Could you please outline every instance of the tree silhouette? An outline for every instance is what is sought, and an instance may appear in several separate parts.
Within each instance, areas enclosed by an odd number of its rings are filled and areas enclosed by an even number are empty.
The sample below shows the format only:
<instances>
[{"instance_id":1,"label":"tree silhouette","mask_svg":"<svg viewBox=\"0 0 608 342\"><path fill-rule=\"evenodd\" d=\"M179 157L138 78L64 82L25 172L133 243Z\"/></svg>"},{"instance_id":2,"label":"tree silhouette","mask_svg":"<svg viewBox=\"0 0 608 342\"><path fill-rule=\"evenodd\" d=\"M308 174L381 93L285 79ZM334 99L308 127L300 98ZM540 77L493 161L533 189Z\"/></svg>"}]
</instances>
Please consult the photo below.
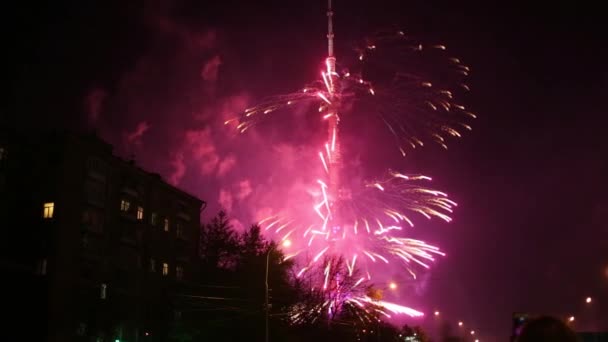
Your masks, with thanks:
<instances>
[{"instance_id":1,"label":"tree silhouette","mask_svg":"<svg viewBox=\"0 0 608 342\"><path fill-rule=\"evenodd\" d=\"M299 278L295 277L294 262L286 259L275 243L264 238L258 225L253 225L242 232L235 232L225 211L220 213L201 227L200 252L200 269L198 281L189 288L189 292L176 296L174 304L183 314L181 319L173 325L172 341L208 341L264 340L265 331L265 279L268 266L270 335L272 341L348 340L394 341L397 329L379 320L377 308L368 302L364 304L351 299L374 298L374 288L364 281L357 270L348 268L344 259L336 256L325 258Z\"/></svg>"},{"instance_id":2,"label":"tree silhouette","mask_svg":"<svg viewBox=\"0 0 608 342\"><path fill-rule=\"evenodd\" d=\"M202 264L204 268L211 270L218 269L224 269L232 267L236 261L238 247L238 241L236 233L233 229L225 212L221 210L216 217L214 217L210 223L202 225L201 229L199 250Z\"/></svg>"}]
</instances>

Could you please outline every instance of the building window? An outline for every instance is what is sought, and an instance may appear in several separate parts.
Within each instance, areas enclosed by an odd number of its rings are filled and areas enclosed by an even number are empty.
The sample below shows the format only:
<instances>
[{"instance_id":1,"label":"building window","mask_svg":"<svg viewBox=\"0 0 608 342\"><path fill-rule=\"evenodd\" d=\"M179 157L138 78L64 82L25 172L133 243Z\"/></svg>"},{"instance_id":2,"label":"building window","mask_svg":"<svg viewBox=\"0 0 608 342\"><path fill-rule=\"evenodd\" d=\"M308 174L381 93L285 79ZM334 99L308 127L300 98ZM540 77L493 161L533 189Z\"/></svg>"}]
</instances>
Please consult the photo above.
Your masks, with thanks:
<instances>
[{"instance_id":1,"label":"building window","mask_svg":"<svg viewBox=\"0 0 608 342\"><path fill-rule=\"evenodd\" d=\"M106 163L101 159L97 157L92 157L88 159L87 164L88 176L93 179L102 183L106 183L106 175L108 167Z\"/></svg>"},{"instance_id":2,"label":"building window","mask_svg":"<svg viewBox=\"0 0 608 342\"><path fill-rule=\"evenodd\" d=\"M85 199L90 203L95 205L102 208L105 204L106 194L106 187L105 183L95 180L91 179L87 179L84 185L84 189Z\"/></svg>"},{"instance_id":3,"label":"building window","mask_svg":"<svg viewBox=\"0 0 608 342\"><path fill-rule=\"evenodd\" d=\"M144 211L143 207L139 206L138 205L137 212L137 220L143 220L143 217Z\"/></svg>"},{"instance_id":4,"label":"building window","mask_svg":"<svg viewBox=\"0 0 608 342\"><path fill-rule=\"evenodd\" d=\"M46 275L47 271L47 259L45 258L41 259L40 259L37 264L37 268L36 273L39 275Z\"/></svg>"},{"instance_id":5,"label":"building window","mask_svg":"<svg viewBox=\"0 0 608 342\"><path fill-rule=\"evenodd\" d=\"M52 219L54 214L54 202L48 202L43 204L43 218L46 219Z\"/></svg>"},{"instance_id":6,"label":"building window","mask_svg":"<svg viewBox=\"0 0 608 342\"><path fill-rule=\"evenodd\" d=\"M128 212L130 207L130 202L126 200L122 199L124 200L121 200L121 205L120 210L123 212Z\"/></svg>"},{"instance_id":7,"label":"building window","mask_svg":"<svg viewBox=\"0 0 608 342\"><path fill-rule=\"evenodd\" d=\"M167 276L169 273L169 267L168 263L163 263L163 267L162 272L163 276Z\"/></svg>"},{"instance_id":8,"label":"building window","mask_svg":"<svg viewBox=\"0 0 608 342\"><path fill-rule=\"evenodd\" d=\"M176 267L176 278L180 280L183 278L183 267L179 265L177 266Z\"/></svg>"},{"instance_id":9,"label":"building window","mask_svg":"<svg viewBox=\"0 0 608 342\"><path fill-rule=\"evenodd\" d=\"M103 227L104 217L102 212L96 209L92 208L88 208L83 212L82 219L82 224L89 230L100 233L103 231Z\"/></svg>"},{"instance_id":10,"label":"building window","mask_svg":"<svg viewBox=\"0 0 608 342\"><path fill-rule=\"evenodd\" d=\"M164 231L168 232L169 230L169 219L167 218L165 218L164 223Z\"/></svg>"},{"instance_id":11,"label":"building window","mask_svg":"<svg viewBox=\"0 0 608 342\"><path fill-rule=\"evenodd\" d=\"M76 334L79 336L85 336L85 335L87 331L87 325L86 323L80 322L77 331L76 329Z\"/></svg>"},{"instance_id":12,"label":"building window","mask_svg":"<svg viewBox=\"0 0 608 342\"><path fill-rule=\"evenodd\" d=\"M86 233L84 233L83 232L81 241L83 249L87 249L89 246L89 241L88 237Z\"/></svg>"},{"instance_id":13,"label":"building window","mask_svg":"<svg viewBox=\"0 0 608 342\"><path fill-rule=\"evenodd\" d=\"M107 297L107 285L104 283L102 283L100 287L100 299L105 300Z\"/></svg>"},{"instance_id":14,"label":"building window","mask_svg":"<svg viewBox=\"0 0 608 342\"><path fill-rule=\"evenodd\" d=\"M177 223L176 226L176 235L178 238L182 238L184 237L182 225L179 223Z\"/></svg>"},{"instance_id":15,"label":"building window","mask_svg":"<svg viewBox=\"0 0 608 342\"><path fill-rule=\"evenodd\" d=\"M152 213L151 216L151 224L154 226L156 226L158 222L158 217L157 213Z\"/></svg>"},{"instance_id":16,"label":"building window","mask_svg":"<svg viewBox=\"0 0 608 342\"><path fill-rule=\"evenodd\" d=\"M155 260L151 258L150 260L150 264L149 266L150 272L154 272L156 271Z\"/></svg>"}]
</instances>

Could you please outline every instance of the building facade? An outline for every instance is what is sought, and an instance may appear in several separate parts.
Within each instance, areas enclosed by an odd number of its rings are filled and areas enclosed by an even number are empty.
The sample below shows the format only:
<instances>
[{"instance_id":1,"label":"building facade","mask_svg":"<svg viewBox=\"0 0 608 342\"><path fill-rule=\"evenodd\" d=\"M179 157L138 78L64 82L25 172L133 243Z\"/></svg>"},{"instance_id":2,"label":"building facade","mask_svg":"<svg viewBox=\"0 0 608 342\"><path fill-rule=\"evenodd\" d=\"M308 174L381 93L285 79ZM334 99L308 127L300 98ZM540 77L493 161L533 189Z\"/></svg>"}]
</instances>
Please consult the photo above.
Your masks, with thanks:
<instances>
[{"instance_id":1,"label":"building facade","mask_svg":"<svg viewBox=\"0 0 608 342\"><path fill-rule=\"evenodd\" d=\"M111 146L95 137L53 133L28 140L7 138L0 140L0 186L3 222L13 222L2 256L0 266L15 279L13 291L28 300L21 310L18 303L13 307L22 314L35 313L29 321L38 332L33 334L51 341L166 341L171 324L180 316L179 308L172 306L174 297L186 290L196 274L200 219L203 201L164 182L159 175L144 171L132 161L126 161L113 155ZM15 317L15 324L23 323Z\"/></svg>"}]
</instances>

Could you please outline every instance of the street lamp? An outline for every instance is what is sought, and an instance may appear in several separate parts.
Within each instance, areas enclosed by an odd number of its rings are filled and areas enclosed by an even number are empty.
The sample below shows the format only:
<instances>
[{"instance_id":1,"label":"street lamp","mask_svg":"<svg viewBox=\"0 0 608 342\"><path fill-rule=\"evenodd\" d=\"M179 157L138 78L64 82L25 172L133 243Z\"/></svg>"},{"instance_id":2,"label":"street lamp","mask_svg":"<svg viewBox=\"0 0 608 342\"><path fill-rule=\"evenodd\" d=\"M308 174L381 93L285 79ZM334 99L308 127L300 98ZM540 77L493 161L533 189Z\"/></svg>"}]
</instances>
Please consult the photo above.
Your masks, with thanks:
<instances>
[{"instance_id":1,"label":"street lamp","mask_svg":"<svg viewBox=\"0 0 608 342\"><path fill-rule=\"evenodd\" d=\"M268 251L266 257L266 261L265 284L265 341L268 342L269 340L269 285L268 281L269 265L269 259L270 255L274 248L274 247L271 246Z\"/></svg>"},{"instance_id":2,"label":"street lamp","mask_svg":"<svg viewBox=\"0 0 608 342\"><path fill-rule=\"evenodd\" d=\"M575 317L574 316L570 316L568 319L569 322L573 322L575 319Z\"/></svg>"},{"instance_id":3,"label":"street lamp","mask_svg":"<svg viewBox=\"0 0 608 342\"><path fill-rule=\"evenodd\" d=\"M459 321L458 324L459 327L462 327L463 326L463 322L461 321Z\"/></svg>"},{"instance_id":4,"label":"street lamp","mask_svg":"<svg viewBox=\"0 0 608 342\"><path fill-rule=\"evenodd\" d=\"M391 282L389 283L389 287L392 291L393 290L397 289L397 284L395 282Z\"/></svg>"},{"instance_id":5,"label":"street lamp","mask_svg":"<svg viewBox=\"0 0 608 342\"><path fill-rule=\"evenodd\" d=\"M588 305L589 304L592 302L592 298L591 297L587 297L585 301Z\"/></svg>"},{"instance_id":6,"label":"street lamp","mask_svg":"<svg viewBox=\"0 0 608 342\"><path fill-rule=\"evenodd\" d=\"M434 314L435 316L439 316L440 314L440 312L439 311L435 311Z\"/></svg>"},{"instance_id":7,"label":"street lamp","mask_svg":"<svg viewBox=\"0 0 608 342\"><path fill-rule=\"evenodd\" d=\"M282 246L285 248L289 248L292 244L291 240L287 239L282 242Z\"/></svg>"},{"instance_id":8,"label":"street lamp","mask_svg":"<svg viewBox=\"0 0 608 342\"><path fill-rule=\"evenodd\" d=\"M472 329L470 332L471 335L474 335L475 333L474 329L473 331Z\"/></svg>"}]
</instances>

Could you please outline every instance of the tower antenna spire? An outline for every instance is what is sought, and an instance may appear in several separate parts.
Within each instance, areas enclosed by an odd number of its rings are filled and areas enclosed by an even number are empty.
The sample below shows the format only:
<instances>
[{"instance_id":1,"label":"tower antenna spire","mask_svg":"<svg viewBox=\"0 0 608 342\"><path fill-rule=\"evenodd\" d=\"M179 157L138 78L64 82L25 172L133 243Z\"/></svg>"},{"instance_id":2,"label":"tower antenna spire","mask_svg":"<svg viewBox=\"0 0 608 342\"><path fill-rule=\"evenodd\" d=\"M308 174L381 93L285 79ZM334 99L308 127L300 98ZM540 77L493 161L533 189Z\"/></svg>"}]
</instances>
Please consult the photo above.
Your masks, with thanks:
<instances>
[{"instance_id":1,"label":"tower antenna spire","mask_svg":"<svg viewBox=\"0 0 608 342\"><path fill-rule=\"evenodd\" d=\"M333 57L333 40L334 36L333 29L332 15L333 17L332 4L332 0L328 0L328 9L327 13L328 23L328 31L327 35L328 41L328 57Z\"/></svg>"}]
</instances>

